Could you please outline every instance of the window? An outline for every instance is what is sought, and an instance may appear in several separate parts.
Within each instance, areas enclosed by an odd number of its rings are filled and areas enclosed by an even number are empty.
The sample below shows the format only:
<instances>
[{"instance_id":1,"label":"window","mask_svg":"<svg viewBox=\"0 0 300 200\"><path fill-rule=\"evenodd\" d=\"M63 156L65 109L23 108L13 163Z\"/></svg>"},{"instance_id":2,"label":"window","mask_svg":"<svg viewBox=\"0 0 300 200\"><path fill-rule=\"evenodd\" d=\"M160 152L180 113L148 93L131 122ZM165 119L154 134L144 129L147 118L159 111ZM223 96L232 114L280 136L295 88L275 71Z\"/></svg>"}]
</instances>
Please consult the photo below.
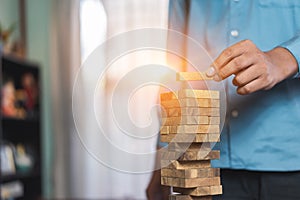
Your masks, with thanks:
<instances>
[{"instance_id":1,"label":"window","mask_svg":"<svg viewBox=\"0 0 300 200\"><path fill-rule=\"evenodd\" d=\"M81 0L80 3L80 21L81 53L81 57L83 62L89 55L91 53L105 40L107 27L107 19L105 11L101 1L97 0Z\"/></svg>"}]
</instances>

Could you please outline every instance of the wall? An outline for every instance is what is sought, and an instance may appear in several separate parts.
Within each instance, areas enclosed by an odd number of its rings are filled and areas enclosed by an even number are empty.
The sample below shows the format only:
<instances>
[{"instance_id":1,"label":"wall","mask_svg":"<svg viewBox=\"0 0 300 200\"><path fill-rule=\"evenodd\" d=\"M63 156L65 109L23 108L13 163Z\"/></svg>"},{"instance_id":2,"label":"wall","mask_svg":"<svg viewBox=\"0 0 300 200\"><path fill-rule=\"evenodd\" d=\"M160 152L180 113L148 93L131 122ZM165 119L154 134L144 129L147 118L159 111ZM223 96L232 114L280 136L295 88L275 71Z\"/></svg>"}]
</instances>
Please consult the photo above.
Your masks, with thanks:
<instances>
[{"instance_id":1,"label":"wall","mask_svg":"<svg viewBox=\"0 0 300 200\"><path fill-rule=\"evenodd\" d=\"M52 175L52 156L53 158L52 151L53 142L52 129L51 110L50 93L51 89L50 84L50 61L49 57L50 47L49 41L50 36L49 32L50 22L51 16L50 15L51 5L52 1L46 0L27 0L26 3L27 43L27 55L30 60L36 61L40 64L41 70L42 85L41 89L42 93L42 109L43 113L42 117L43 123L42 129L43 137L42 145L43 149L43 191L44 197L51 197L52 191L53 176Z\"/></svg>"},{"instance_id":2,"label":"wall","mask_svg":"<svg viewBox=\"0 0 300 200\"><path fill-rule=\"evenodd\" d=\"M50 71L49 56L49 45L50 10L52 1L46 0L26 0L26 9L27 17L26 15L27 31L27 48L28 58L39 63L41 68L42 88L41 86L42 96L42 107L43 113L42 118L43 122L42 131L43 137L42 135L43 161L43 193L45 197L51 197L53 180L52 179L52 147L53 141L51 129L51 119L50 84L49 69ZM17 23L17 27L12 36L12 40L19 38L19 0L0 0L0 21L3 28L8 28L12 23Z\"/></svg>"},{"instance_id":3,"label":"wall","mask_svg":"<svg viewBox=\"0 0 300 200\"><path fill-rule=\"evenodd\" d=\"M50 81L49 72L50 68L49 59L49 33L51 1L45 0L26 0L27 40L27 50L28 58L39 63L41 68L42 88L41 87L42 95L42 106L43 114L42 118L43 122L42 124L43 160L43 193L45 197L51 197L52 191L52 174L51 170L52 152L52 146L53 142L52 139L51 126L52 122L51 122L50 85ZM0 21L3 28L7 28L14 23L18 23L11 39L14 40L18 38L20 34L19 27L19 0L0 0Z\"/></svg>"},{"instance_id":4,"label":"wall","mask_svg":"<svg viewBox=\"0 0 300 200\"><path fill-rule=\"evenodd\" d=\"M18 23L19 22L19 9L18 11L19 4L19 0L0 0L0 22L2 26L2 28L6 29L7 28L12 24L14 23ZM18 26L17 27L12 36L12 39L14 39L18 38L19 34L19 30ZM20 24L16 24L18 25Z\"/></svg>"}]
</instances>

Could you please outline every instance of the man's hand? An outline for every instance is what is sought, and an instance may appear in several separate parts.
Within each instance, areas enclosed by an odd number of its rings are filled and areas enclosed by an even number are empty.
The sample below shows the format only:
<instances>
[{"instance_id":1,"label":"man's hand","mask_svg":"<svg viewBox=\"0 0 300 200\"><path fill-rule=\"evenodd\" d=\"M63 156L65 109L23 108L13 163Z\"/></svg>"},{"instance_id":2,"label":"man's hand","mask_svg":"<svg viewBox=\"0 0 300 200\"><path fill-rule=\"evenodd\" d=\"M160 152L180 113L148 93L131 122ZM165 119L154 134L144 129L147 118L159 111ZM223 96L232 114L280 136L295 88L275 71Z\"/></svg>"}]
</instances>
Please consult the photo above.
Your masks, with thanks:
<instances>
[{"instance_id":1,"label":"man's hand","mask_svg":"<svg viewBox=\"0 0 300 200\"><path fill-rule=\"evenodd\" d=\"M243 40L224 50L213 63L213 67L208 70L207 75L213 77L215 81L220 81L234 74L233 84L237 87L237 94L248 94L260 90L266 90L271 89L274 85L291 76L297 73L298 69L297 62L295 58L287 49L280 47L275 48L267 52L264 52L257 48L253 42L249 40Z\"/></svg>"}]
</instances>

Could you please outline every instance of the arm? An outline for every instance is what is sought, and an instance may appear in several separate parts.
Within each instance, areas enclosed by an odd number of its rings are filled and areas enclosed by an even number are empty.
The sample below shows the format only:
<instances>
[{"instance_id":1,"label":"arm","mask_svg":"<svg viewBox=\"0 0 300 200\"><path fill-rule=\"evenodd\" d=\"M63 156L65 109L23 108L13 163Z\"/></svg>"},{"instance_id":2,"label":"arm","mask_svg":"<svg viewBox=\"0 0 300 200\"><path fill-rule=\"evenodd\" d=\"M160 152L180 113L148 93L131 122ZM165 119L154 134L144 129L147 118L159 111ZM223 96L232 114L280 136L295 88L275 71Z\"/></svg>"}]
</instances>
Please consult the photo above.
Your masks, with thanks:
<instances>
[{"instance_id":1,"label":"arm","mask_svg":"<svg viewBox=\"0 0 300 200\"><path fill-rule=\"evenodd\" d=\"M264 52L257 48L255 44L252 41L248 40L241 41L226 49L218 56L207 73L208 76L213 76L214 80L220 81L234 74L233 84L237 87L237 93L242 95L252 93L259 90L268 90L278 83L296 74L299 70L297 59L293 54L299 55L300 47L300 41L294 39L295 41L287 44L282 47L277 47L267 52Z\"/></svg>"}]
</instances>

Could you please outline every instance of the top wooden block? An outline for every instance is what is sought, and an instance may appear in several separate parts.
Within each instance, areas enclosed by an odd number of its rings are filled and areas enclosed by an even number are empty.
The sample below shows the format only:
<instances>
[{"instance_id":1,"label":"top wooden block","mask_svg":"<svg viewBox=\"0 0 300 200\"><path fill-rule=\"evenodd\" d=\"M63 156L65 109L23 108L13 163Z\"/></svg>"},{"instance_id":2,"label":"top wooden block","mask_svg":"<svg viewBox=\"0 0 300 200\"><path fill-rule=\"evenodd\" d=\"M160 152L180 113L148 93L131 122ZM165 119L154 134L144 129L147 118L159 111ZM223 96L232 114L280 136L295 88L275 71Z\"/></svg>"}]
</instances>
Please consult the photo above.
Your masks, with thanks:
<instances>
[{"instance_id":1,"label":"top wooden block","mask_svg":"<svg viewBox=\"0 0 300 200\"><path fill-rule=\"evenodd\" d=\"M211 80L214 78L210 77L209 77L205 74L207 73L197 72L181 72L177 73L177 75L176 80L179 81L194 81L207 80Z\"/></svg>"},{"instance_id":2,"label":"top wooden block","mask_svg":"<svg viewBox=\"0 0 300 200\"><path fill-rule=\"evenodd\" d=\"M215 99L219 99L220 97L219 91L207 90L197 90L189 89L186 89L178 91L178 97L181 98L204 98Z\"/></svg>"},{"instance_id":3,"label":"top wooden block","mask_svg":"<svg viewBox=\"0 0 300 200\"><path fill-rule=\"evenodd\" d=\"M160 100L163 101L178 99L193 98L212 99L220 99L220 96L219 91L207 90L200 90L186 89L185 89L177 91L164 93L160 94Z\"/></svg>"}]
</instances>

